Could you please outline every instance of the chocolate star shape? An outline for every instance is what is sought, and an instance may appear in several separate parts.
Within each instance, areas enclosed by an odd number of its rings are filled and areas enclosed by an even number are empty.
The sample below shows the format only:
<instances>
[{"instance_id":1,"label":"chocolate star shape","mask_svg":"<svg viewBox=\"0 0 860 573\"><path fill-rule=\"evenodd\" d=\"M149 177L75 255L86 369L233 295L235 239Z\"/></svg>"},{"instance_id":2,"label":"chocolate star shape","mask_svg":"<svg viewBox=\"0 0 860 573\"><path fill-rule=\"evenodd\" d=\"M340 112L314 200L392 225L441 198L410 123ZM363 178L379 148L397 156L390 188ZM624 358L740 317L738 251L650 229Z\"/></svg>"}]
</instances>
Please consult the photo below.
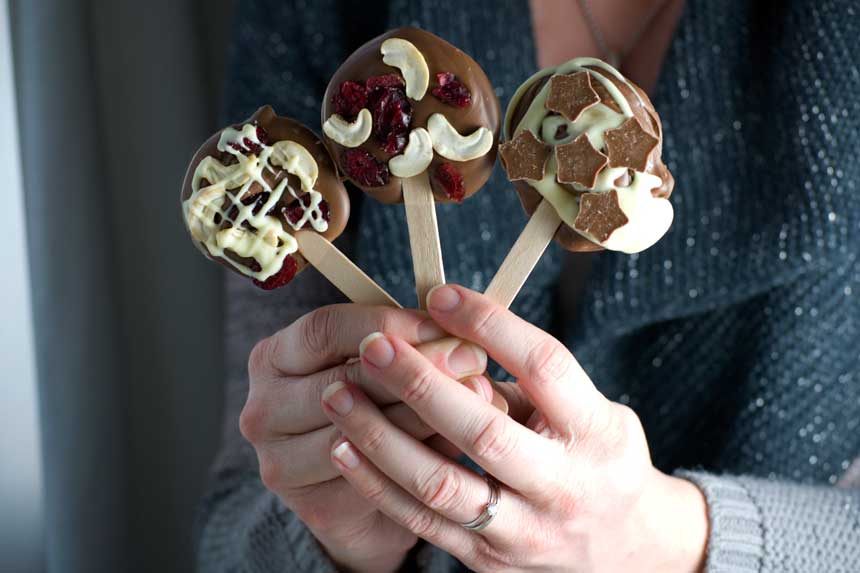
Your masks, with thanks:
<instances>
[{"instance_id":1,"label":"chocolate star shape","mask_svg":"<svg viewBox=\"0 0 860 573\"><path fill-rule=\"evenodd\" d=\"M574 228L593 237L601 243L607 240L615 230L628 223L628 218L620 208L617 191L613 189L608 192L594 193L586 193L581 196L579 212L574 222Z\"/></svg>"},{"instance_id":2,"label":"chocolate star shape","mask_svg":"<svg viewBox=\"0 0 860 573\"><path fill-rule=\"evenodd\" d=\"M630 118L617 128L606 132L604 138L610 167L626 167L643 172L646 168L648 156L658 143L658 139L645 132L636 118Z\"/></svg>"},{"instance_id":3,"label":"chocolate star shape","mask_svg":"<svg viewBox=\"0 0 860 573\"><path fill-rule=\"evenodd\" d=\"M608 158L593 147L586 135L582 134L572 141L555 147L557 166L557 180L562 183L576 183L587 188L593 188L599 171L608 163Z\"/></svg>"},{"instance_id":4,"label":"chocolate star shape","mask_svg":"<svg viewBox=\"0 0 860 573\"><path fill-rule=\"evenodd\" d=\"M530 130L522 130L514 139L499 146L502 163L510 181L526 179L541 180L545 173L545 165L551 151L551 147L538 140Z\"/></svg>"},{"instance_id":5,"label":"chocolate star shape","mask_svg":"<svg viewBox=\"0 0 860 573\"><path fill-rule=\"evenodd\" d=\"M603 84L601 81L596 81L592 83L592 87L599 97L601 103L618 113L622 113L621 107Z\"/></svg>"},{"instance_id":6,"label":"chocolate star shape","mask_svg":"<svg viewBox=\"0 0 860 573\"><path fill-rule=\"evenodd\" d=\"M591 85L590 73L584 71L569 75L555 75L550 78L549 93L545 105L548 110L558 112L570 121L575 121L582 112L600 102L600 98Z\"/></svg>"}]
</instances>

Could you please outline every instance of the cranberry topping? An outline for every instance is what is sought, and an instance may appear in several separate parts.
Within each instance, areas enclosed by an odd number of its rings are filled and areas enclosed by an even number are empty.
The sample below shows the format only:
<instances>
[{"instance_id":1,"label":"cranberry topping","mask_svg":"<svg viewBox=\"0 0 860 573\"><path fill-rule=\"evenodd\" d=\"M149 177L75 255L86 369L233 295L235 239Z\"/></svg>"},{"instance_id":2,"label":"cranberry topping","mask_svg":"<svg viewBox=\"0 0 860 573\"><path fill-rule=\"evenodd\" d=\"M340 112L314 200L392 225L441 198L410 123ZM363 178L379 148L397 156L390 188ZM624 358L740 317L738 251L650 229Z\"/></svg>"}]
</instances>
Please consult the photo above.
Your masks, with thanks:
<instances>
[{"instance_id":1,"label":"cranberry topping","mask_svg":"<svg viewBox=\"0 0 860 573\"><path fill-rule=\"evenodd\" d=\"M254 284L264 290L272 290L286 285L293 279L297 271L297 262L293 257L288 255L284 260L282 267L277 273L271 276L264 281L260 281L256 279L253 280Z\"/></svg>"},{"instance_id":2,"label":"cranberry topping","mask_svg":"<svg viewBox=\"0 0 860 573\"><path fill-rule=\"evenodd\" d=\"M258 125L256 128L256 135L258 140L264 145L269 145L270 141L267 131L263 127Z\"/></svg>"},{"instance_id":3,"label":"cranberry topping","mask_svg":"<svg viewBox=\"0 0 860 573\"><path fill-rule=\"evenodd\" d=\"M338 91L332 97L332 102L335 113L341 116L348 121L353 121L361 109L367 106L368 95L365 87L360 83L352 81L344 81L339 87Z\"/></svg>"},{"instance_id":4,"label":"cranberry topping","mask_svg":"<svg viewBox=\"0 0 860 573\"><path fill-rule=\"evenodd\" d=\"M366 150L356 148L346 150L342 156L342 163L345 173L358 184L367 187L376 187L386 185L389 181L389 172L387 166L378 160Z\"/></svg>"},{"instance_id":5,"label":"cranberry topping","mask_svg":"<svg viewBox=\"0 0 860 573\"><path fill-rule=\"evenodd\" d=\"M465 190L463 177L451 163L440 163L435 171L435 178L442 187L448 197L458 203L462 202L465 196Z\"/></svg>"},{"instance_id":6,"label":"cranberry topping","mask_svg":"<svg viewBox=\"0 0 860 573\"><path fill-rule=\"evenodd\" d=\"M370 109L373 119L373 129L375 137L384 151L393 155L401 152L406 147L408 132L412 117L412 108L402 88L380 88L372 92L369 99Z\"/></svg>"},{"instance_id":7,"label":"cranberry topping","mask_svg":"<svg viewBox=\"0 0 860 573\"><path fill-rule=\"evenodd\" d=\"M471 94L467 87L460 82L453 73L448 72L436 73L437 81L439 85L431 90L431 94L447 105L459 108L465 108L471 104Z\"/></svg>"},{"instance_id":8,"label":"cranberry topping","mask_svg":"<svg viewBox=\"0 0 860 573\"><path fill-rule=\"evenodd\" d=\"M380 88L401 88L405 89L405 81L397 74L386 74L388 75L375 76L369 77L365 82L365 86L368 93Z\"/></svg>"}]
</instances>

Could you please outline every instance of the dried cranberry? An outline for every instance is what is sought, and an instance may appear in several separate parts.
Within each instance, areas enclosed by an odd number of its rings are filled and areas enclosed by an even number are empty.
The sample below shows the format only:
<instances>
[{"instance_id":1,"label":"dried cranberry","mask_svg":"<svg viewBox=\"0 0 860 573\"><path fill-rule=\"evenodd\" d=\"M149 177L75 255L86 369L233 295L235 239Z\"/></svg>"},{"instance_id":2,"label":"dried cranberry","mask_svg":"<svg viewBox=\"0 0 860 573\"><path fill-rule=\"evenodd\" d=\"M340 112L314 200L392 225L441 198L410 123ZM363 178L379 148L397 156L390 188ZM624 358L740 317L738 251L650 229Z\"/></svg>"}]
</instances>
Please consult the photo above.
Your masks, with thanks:
<instances>
[{"instance_id":1,"label":"dried cranberry","mask_svg":"<svg viewBox=\"0 0 860 573\"><path fill-rule=\"evenodd\" d=\"M357 82L351 81L345 81L340 84L338 91L332 97L332 103L335 113L350 121L354 119L362 108L366 107L367 103L367 91L363 85Z\"/></svg>"},{"instance_id":2,"label":"dried cranberry","mask_svg":"<svg viewBox=\"0 0 860 573\"><path fill-rule=\"evenodd\" d=\"M259 142L264 145L269 145L270 141L267 131L263 127L258 125L256 128L256 135Z\"/></svg>"},{"instance_id":3,"label":"dried cranberry","mask_svg":"<svg viewBox=\"0 0 860 573\"><path fill-rule=\"evenodd\" d=\"M304 215L304 202L302 196L298 200L283 208L282 211L286 219L293 225L297 224L301 220ZM318 206L323 220L327 222L329 221L329 204L323 199ZM302 228L308 224L304 224Z\"/></svg>"},{"instance_id":4,"label":"dried cranberry","mask_svg":"<svg viewBox=\"0 0 860 573\"><path fill-rule=\"evenodd\" d=\"M405 81L397 74L386 74L388 75L373 76L365 80L365 86L368 93L380 88L405 88Z\"/></svg>"},{"instance_id":5,"label":"dried cranberry","mask_svg":"<svg viewBox=\"0 0 860 573\"><path fill-rule=\"evenodd\" d=\"M239 209L236 205L232 205L232 206L227 216L228 220L235 221L236 221L239 215Z\"/></svg>"},{"instance_id":6,"label":"dried cranberry","mask_svg":"<svg viewBox=\"0 0 860 573\"><path fill-rule=\"evenodd\" d=\"M246 137L243 140L243 144L246 149L251 153L256 154L254 155L259 155L262 150L262 146L259 144L253 141L250 138Z\"/></svg>"},{"instance_id":7,"label":"dried cranberry","mask_svg":"<svg viewBox=\"0 0 860 573\"><path fill-rule=\"evenodd\" d=\"M262 269L261 265L255 260L252 260L250 264L248 265L251 271L256 272L260 272Z\"/></svg>"},{"instance_id":8,"label":"dried cranberry","mask_svg":"<svg viewBox=\"0 0 860 573\"><path fill-rule=\"evenodd\" d=\"M245 206L254 203L252 210L253 215L257 215L265 204L270 199L270 193L266 191L257 194L243 199L242 202ZM267 214L271 214L272 210L271 209Z\"/></svg>"},{"instance_id":9,"label":"dried cranberry","mask_svg":"<svg viewBox=\"0 0 860 573\"><path fill-rule=\"evenodd\" d=\"M297 271L297 262L293 257L288 255L284 260L282 267L277 273L271 276L264 281L260 281L256 279L253 280L254 284L264 290L272 290L283 286L289 283L294 277Z\"/></svg>"},{"instance_id":10,"label":"dried cranberry","mask_svg":"<svg viewBox=\"0 0 860 573\"><path fill-rule=\"evenodd\" d=\"M342 164L346 175L355 181L359 185L367 187L376 187L386 185L389 181L389 172L387 166L383 163L379 161L371 154L367 151L362 149L349 149L344 152L342 158Z\"/></svg>"},{"instance_id":11,"label":"dried cranberry","mask_svg":"<svg viewBox=\"0 0 860 573\"><path fill-rule=\"evenodd\" d=\"M430 91L434 96L444 103L459 108L465 108L471 104L471 94L467 87L460 82L453 73L448 72L436 73L438 85Z\"/></svg>"},{"instance_id":12,"label":"dried cranberry","mask_svg":"<svg viewBox=\"0 0 860 573\"><path fill-rule=\"evenodd\" d=\"M435 177L449 198L459 203L462 202L465 196L465 190L463 177L451 163L440 163L435 171Z\"/></svg>"},{"instance_id":13,"label":"dried cranberry","mask_svg":"<svg viewBox=\"0 0 860 573\"><path fill-rule=\"evenodd\" d=\"M282 208L282 211L285 217L291 224L295 225L301 220L304 215L304 208L301 203L301 200L292 203L286 207Z\"/></svg>"},{"instance_id":14,"label":"dried cranberry","mask_svg":"<svg viewBox=\"0 0 860 573\"><path fill-rule=\"evenodd\" d=\"M398 154L406 147L408 132L412 117L412 106L408 101L404 91L399 88L381 88L373 91L369 102L373 121L373 128L375 137L384 151L389 154Z\"/></svg>"}]
</instances>

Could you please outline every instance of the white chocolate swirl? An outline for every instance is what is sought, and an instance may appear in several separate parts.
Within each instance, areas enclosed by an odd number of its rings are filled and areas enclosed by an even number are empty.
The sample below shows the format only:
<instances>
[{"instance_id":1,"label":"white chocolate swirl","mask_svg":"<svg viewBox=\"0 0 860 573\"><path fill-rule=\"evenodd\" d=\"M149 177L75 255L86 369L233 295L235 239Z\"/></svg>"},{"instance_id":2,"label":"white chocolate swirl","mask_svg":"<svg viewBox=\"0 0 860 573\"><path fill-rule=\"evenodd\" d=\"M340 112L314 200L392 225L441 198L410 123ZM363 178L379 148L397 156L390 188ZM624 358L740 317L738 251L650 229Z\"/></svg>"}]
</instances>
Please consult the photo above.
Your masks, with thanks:
<instances>
[{"instance_id":1,"label":"white chocolate swirl","mask_svg":"<svg viewBox=\"0 0 860 573\"><path fill-rule=\"evenodd\" d=\"M297 241L284 227L279 218L266 214L278 204L286 190L297 200L302 209L302 216L297 222L287 221L293 229L298 230L308 223L318 232L326 232L328 225L321 210L322 195L313 188L319 173L317 164L310 152L298 143L286 140L269 145L258 140L256 125L246 123L239 130L228 127L222 131L217 148L236 157L237 163L225 165L211 155L206 157L197 165L192 178L190 197L183 202L183 214L192 237L204 247L207 255L219 258L246 276L263 281L280 271L286 257L298 250ZM305 196L299 200L299 195L284 176L273 189L263 176L265 171L274 172L277 166L298 178ZM245 206L241 201L255 183L270 195L255 215L256 201ZM259 272L227 255L227 250L243 258L254 259L260 267ZM260 154L242 152L238 147L250 152L247 139ZM200 187L204 179L209 185ZM231 211L235 212L234 219L229 216ZM224 221L231 224L224 228Z\"/></svg>"}]
</instances>

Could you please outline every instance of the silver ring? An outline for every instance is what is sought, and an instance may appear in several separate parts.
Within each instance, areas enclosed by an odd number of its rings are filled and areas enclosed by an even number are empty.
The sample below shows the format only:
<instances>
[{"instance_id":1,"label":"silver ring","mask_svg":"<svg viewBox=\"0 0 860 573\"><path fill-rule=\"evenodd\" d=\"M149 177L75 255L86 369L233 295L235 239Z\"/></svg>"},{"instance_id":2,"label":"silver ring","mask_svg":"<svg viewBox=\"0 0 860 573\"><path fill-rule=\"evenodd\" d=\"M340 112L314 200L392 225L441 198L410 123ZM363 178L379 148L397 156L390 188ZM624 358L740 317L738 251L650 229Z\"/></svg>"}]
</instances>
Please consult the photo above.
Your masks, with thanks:
<instances>
[{"instance_id":1,"label":"silver ring","mask_svg":"<svg viewBox=\"0 0 860 573\"><path fill-rule=\"evenodd\" d=\"M493 520L498 512L498 505L500 498L501 488L499 482L487 473L484 477L489 487L489 493L487 502L483 510L479 516L470 522L460 524L466 529L472 531L479 532L486 528Z\"/></svg>"}]
</instances>

